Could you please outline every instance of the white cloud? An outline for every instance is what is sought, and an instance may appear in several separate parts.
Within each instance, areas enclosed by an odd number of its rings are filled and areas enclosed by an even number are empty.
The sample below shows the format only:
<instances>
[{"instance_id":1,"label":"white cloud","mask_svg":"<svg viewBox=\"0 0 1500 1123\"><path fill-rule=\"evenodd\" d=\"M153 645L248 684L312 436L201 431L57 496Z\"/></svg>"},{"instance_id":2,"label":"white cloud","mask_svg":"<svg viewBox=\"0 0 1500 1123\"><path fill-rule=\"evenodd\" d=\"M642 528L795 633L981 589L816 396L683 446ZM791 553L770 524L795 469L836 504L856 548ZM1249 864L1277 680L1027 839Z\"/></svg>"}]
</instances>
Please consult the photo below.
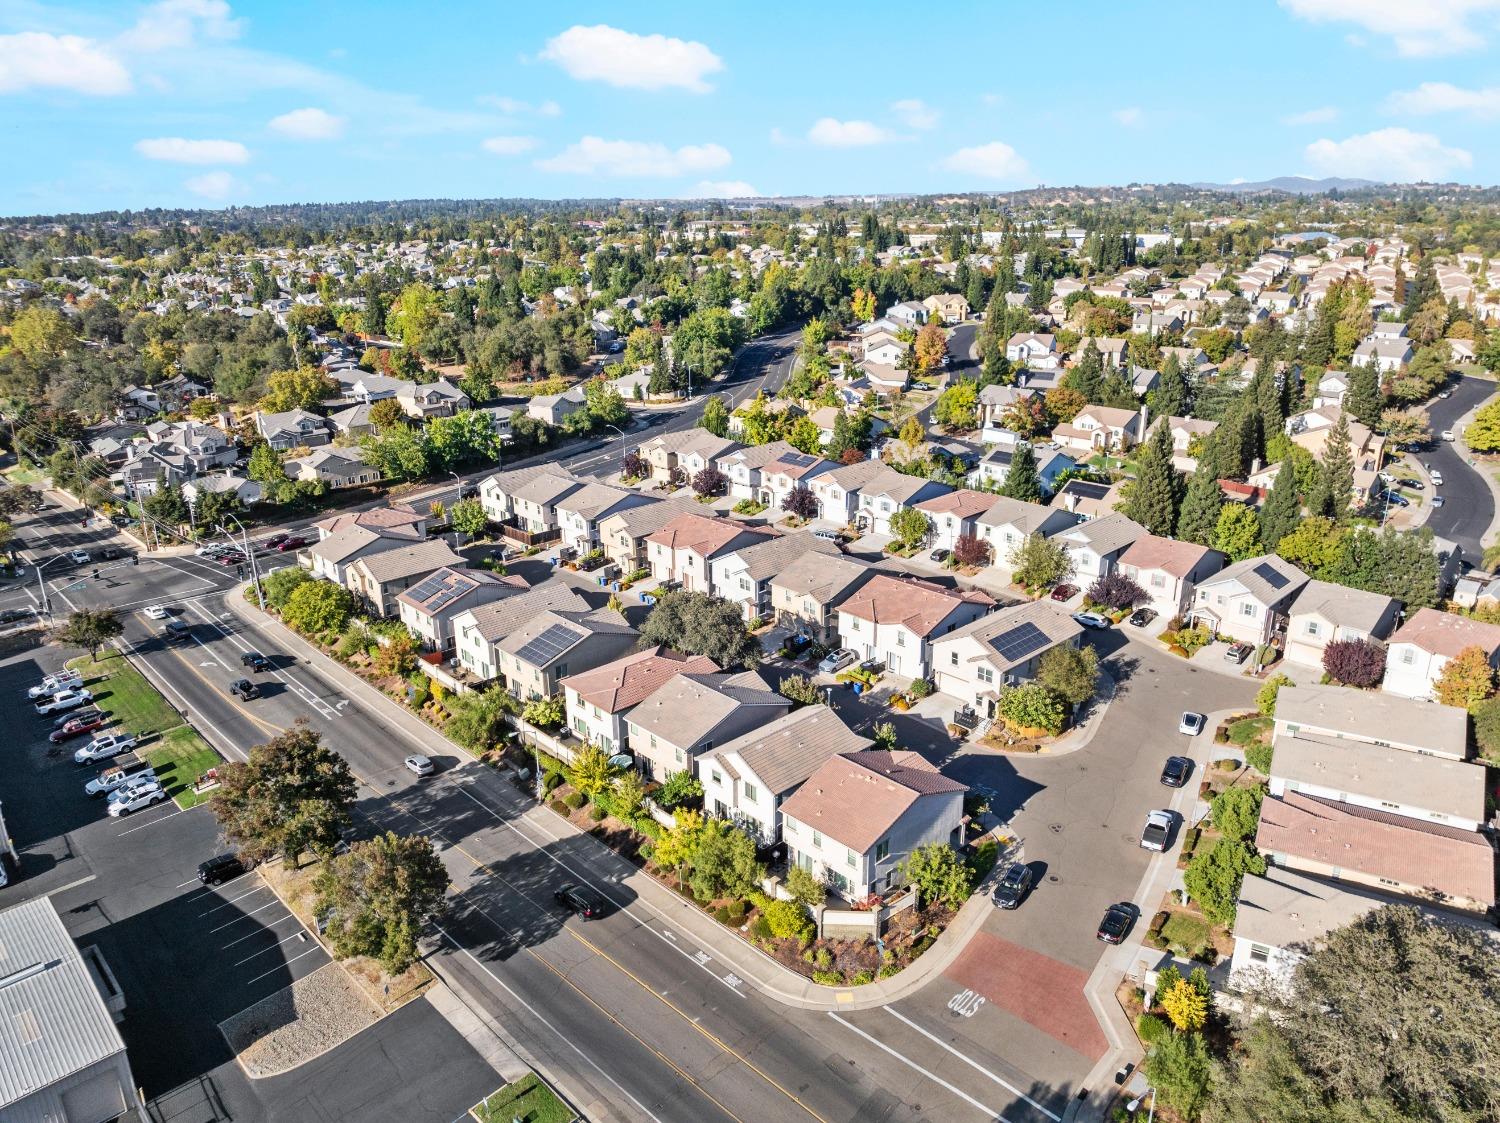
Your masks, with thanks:
<instances>
[{"instance_id":1,"label":"white cloud","mask_svg":"<svg viewBox=\"0 0 1500 1123\"><path fill-rule=\"evenodd\" d=\"M626 177L667 177L712 171L727 165L731 159L729 151L718 144L690 145L672 149L662 143L608 140L592 136L585 136L556 155L536 162L536 166L545 171L573 174L596 174Z\"/></svg>"},{"instance_id":2,"label":"white cloud","mask_svg":"<svg viewBox=\"0 0 1500 1123\"><path fill-rule=\"evenodd\" d=\"M1477 49L1486 45L1485 32L1496 23L1500 10L1500 0L1360 0L1279 0L1281 6L1297 17L1314 22L1351 22L1373 34L1390 38L1398 54L1410 57L1425 57L1450 54ZM1484 25L1482 30L1474 26L1477 21ZM1363 41L1356 38L1353 45L1361 45Z\"/></svg>"},{"instance_id":3,"label":"white cloud","mask_svg":"<svg viewBox=\"0 0 1500 1123\"><path fill-rule=\"evenodd\" d=\"M1029 164L1009 145L999 141L994 141L986 144L958 149L944 160L942 165L947 169L987 179L1007 181L1021 181L1030 178Z\"/></svg>"},{"instance_id":4,"label":"white cloud","mask_svg":"<svg viewBox=\"0 0 1500 1123\"><path fill-rule=\"evenodd\" d=\"M704 44L655 34L643 36L601 24L590 26L576 25L549 40L539 58L557 63L573 79L601 81L619 87L652 90L679 88L703 94L711 89L705 78L724 69L722 60Z\"/></svg>"},{"instance_id":5,"label":"white cloud","mask_svg":"<svg viewBox=\"0 0 1500 1123\"><path fill-rule=\"evenodd\" d=\"M184 182L187 189L197 195L214 200L222 200L228 197L235 188L235 181L229 172L220 170L193 177Z\"/></svg>"},{"instance_id":6,"label":"white cloud","mask_svg":"<svg viewBox=\"0 0 1500 1123\"><path fill-rule=\"evenodd\" d=\"M927 105L921 99L902 99L892 103L890 108L903 123L910 128L925 130L933 128L938 124L940 115L938 111Z\"/></svg>"},{"instance_id":7,"label":"white cloud","mask_svg":"<svg viewBox=\"0 0 1500 1123\"><path fill-rule=\"evenodd\" d=\"M1335 107L1325 106L1286 115L1281 118L1281 124L1294 127L1332 122L1338 118L1339 112Z\"/></svg>"},{"instance_id":8,"label":"white cloud","mask_svg":"<svg viewBox=\"0 0 1500 1123\"><path fill-rule=\"evenodd\" d=\"M747 182L736 180L704 180L696 184L690 191L683 194L681 198L730 199L751 198L760 196L760 192Z\"/></svg>"},{"instance_id":9,"label":"white cloud","mask_svg":"<svg viewBox=\"0 0 1500 1123\"><path fill-rule=\"evenodd\" d=\"M346 122L345 118L333 115L320 108L310 107L293 110L272 119L268 124L269 130L289 138L303 140L324 140L335 139L342 135Z\"/></svg>"},{"instance_id":10,"label":"white cloud","mask_svg":"<svg viewBox=\"0 0 1500 1123\"><path fill-rule=\"evenodd\" d=\"M97 96L122 95L132 88L130 75L124 65L105 48L93 40L73 35L55 35L39 32L24 32L10 35L0 35L0 93L12 93L35 89L56 89Z\"/></svg>"},{"instance_id":11,"label":"white cloud","mask_svg":"<svg viewBox=\"0 0 1500 1123\"><path fill-rule=\"evenodd\" d=\"M824 117L816 121L808 131L807 139L815 144L826 147L858 147L880 144L895 139L889 131L871 122L859 120L840 121L831 117Z\"/></svg>"},{"instance_id":12,"label":"white cloud","mask_svg":"<svg viewBox=\"0 0 1500 1123\"><path fill-rule=\"evenodd\" d=\"M557 101L548 99L537 106L537 114L544 117L556 117L562 115L562 107Z\"/></svg>"},{"instance_id":13,"label":"white cloud","mask_svg":"<svg viewBox=\"0 0 1500 1123\"><path fill-rule=\"evenodd\" d=\"M1131 128L1141 125L1143 118L1142 110L1138 107L1125 107L1112 111L1111 115L1115 121L1123 127Z\"/></svg>"},{"instance_id":14,"label":"white cloud","mask_svg":"<svg viewBox=\"0 0 1500 1123\"><path fill-rule=\"evenodd\" d=\"M213 139L198 140L171 137L144 139L135 144L136 151L149 159L186 164L245 164L249 158L249 152L243 144L234 141Z\"/></svg>"},{"instance_id":15,"label":"white cloud","mask_svg":"<svg viewBox=\"0 0 1500 1123\"><path fill-rule=\"evenodd\" d=\"M508 136L495 136L487 138L481 142L481 149L494 155L509 156L520 155L535 148L538 142L535 138L527 136L510 135Z\"/></svg>"},{"instance_id":16,"label":"white cloud","mask_svg":"<svg viewBox=\"0 0 1500 1123\"><path fill-rule=\"evenodd\" d=\"M545 117L555 117L560 115L562 111L561 106L555 100L548 100L535 105L527 101L503 95L480 95L476 100L481 104L495 108L506 116L520 116L533 114Z\"/></svg>"},{"instance_id":17,"label":"white cloud","mask_svg":"<svg viewBox=\"0 0 1500 1123\"><path fill-rule=\"evenodd\" d=\"M1477 89L1464 89L1445 82L1426 82L1414 89L1391 93L1386 103L1388 110L1394 113L1408 115L1422 115L1447 112L1464 112L1481 117L1500 115L1500 87L1489 87Z\"/></svg>"},{"instance_id":18,"label":"white cloud","mask_svg":"<svg viewBox=\"0 0 1500 1123\"><path fill-rule=\"evenodd\" d=\"M120 46L130 51L151 52L192 47L200 36L215 40L230 40L239 38L244 22L231 17L229 4L224 0L161 0L144 9L133 27L118 37Z\"/></svg>"},{"instance_id":19,"label":"white cloud","mask_svg":"<svg viewBox=\"0 0 1500 1123\"><path fill-rule=\"evenodd\" d=\"M1470 167L1474 159L1469 151L1445 146L1433 134L1414 132L1400 127L1391 127L1335 141L1324 137L1306 146L1305 155L1314 169L1323 174L1364 178L1385 182L1444 181L1451 172Z\"/></svg>"}]
</instances>

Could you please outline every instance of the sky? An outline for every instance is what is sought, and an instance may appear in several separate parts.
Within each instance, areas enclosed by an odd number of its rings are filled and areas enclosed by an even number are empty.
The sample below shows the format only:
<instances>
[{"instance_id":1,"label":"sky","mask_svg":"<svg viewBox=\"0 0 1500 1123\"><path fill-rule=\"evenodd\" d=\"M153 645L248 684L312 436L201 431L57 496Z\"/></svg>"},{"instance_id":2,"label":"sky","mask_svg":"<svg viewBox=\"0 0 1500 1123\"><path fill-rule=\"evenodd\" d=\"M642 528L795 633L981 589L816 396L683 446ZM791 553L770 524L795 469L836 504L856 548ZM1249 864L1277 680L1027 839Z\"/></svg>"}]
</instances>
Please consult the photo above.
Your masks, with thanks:
<instances>
[{"instance_id":1,"label":"sky","mask_svg":"<svg viewBox=\"0 0 1500 1123\"><path fill-rule=\"evenodd\" d=\"M633 5L309 0L171 0L57 4L0 0L0 215L430 197L667 197L991 191L1046 185L1257 180L1285 174L1497 184L1500 170L1500 0L1275 0L1034 3L954 0L934 10L869 0L859 4L648 2Z\"/></svg>"}]
</instances>

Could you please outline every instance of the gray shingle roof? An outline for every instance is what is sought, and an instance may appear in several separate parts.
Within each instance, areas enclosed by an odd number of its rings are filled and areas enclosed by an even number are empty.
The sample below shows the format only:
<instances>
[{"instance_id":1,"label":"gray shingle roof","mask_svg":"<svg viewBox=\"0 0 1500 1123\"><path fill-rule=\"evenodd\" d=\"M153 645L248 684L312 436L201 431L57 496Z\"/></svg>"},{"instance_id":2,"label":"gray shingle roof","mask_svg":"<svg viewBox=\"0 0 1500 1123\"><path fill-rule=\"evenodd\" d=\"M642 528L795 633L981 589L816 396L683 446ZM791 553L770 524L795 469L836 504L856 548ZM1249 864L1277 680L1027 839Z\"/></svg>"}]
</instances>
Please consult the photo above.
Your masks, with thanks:
<instances>
[{"instance_id":1,"label":"gray shingle roof","mask_svg":"<svg viewBox=\"0 0 1500 1123\"><path fill-rule=\"evenodd\" d=\"M846 557L825 557L818 554L804 554L781 570L772 580L772 585L796 594L808 596L824 605L835 605L879 571L868 564Z\"/></svg>"},{"instance_id":2,"label":"gray shingle roof","mask_svg":"<svg viewBox=\"0 0 1500 1123\"><path fill-rule=\"evenodd\" d=\"M801 784L829 758L844 753L860 752L870 747L873 742L855 733L831 710L824 706L812 705L789 713L704 755L701 761L718 760L737 776L742 774L727 758L737 757L772 794L779 795Z\"/></svg>"},{"instance_id":3,"label":"gray shingle roof","mask_svg":"<svg viewBox=\"0 0 1500 1123\"><path fill-rule=\"evenodd\" d=\"M1368 634L1372 633L1395 602L1392 597L1311 579L1298 595L1291 609L1292 616L1315 613L1333 623L1358 629Z\"/></svg>"},{"instance_id":4,"label":"gray shingle roof","mask_svg":"<svg viewBox=\"0 0 1500 1123\"><path fill-rule=\"evenodd\" d=\"M494 642L502 639L525 622L543 612L551 610L585 612L589 609L588 602L577 589L560 581L549 581L517 596L477 606L469 611L480 636L487 641Z\"/></svg>"},{"instance_id":5,"label":"gray shingle roof","mask_svg":"<svg viewBox=\"0 0 1500 1123\"><path fill-rule=\"evenodd\" d=\"M1266 605L1274 605L1294 595L1310 580L1300 569L1276 555L1266 555L1245 559L1229 566L1216 575L1201 582L1199 588L1208 588L1237 581L1258 601Z\"/></svg>"},{"instance_id":6,"label":"gray shingle roof","mask_svg":"<svg viewBox=\"0 0 1500 1123\"><path fill-rule=\"evenodd\" d=\"M1485 805L1484 766L1380 745L1315 735L1276 736L1272 772L1275 778L1377 800L1387 800L1457 818L1483 822Z\"/></svg>"},{"instance_id":7,"label":"gray shingle roof","mask_svg":"<svg viewBox=\"0 0 1500 1123\"><path fill-rule=\"evenodd\" d=\"M784 712L791 705L786 699L762 686L750 685L755 676L731 675L679 675L675 676L639 705L630 715L630 722L676 746L690 748L705 738L734 711L742 706L764 706L768 719L777 708Z\"/></svg>"},{"instance_id":8,"label":"gray shingle roof","mask_svg":"<svg viewBox=\"0 0 1500 1123\"><path fill-rule=\"evenodd\" d=\"M735 552L747 564L746 574L753 580L759 581L772 577L805 556L812 555L825 562L842 555L839 547L831 542L805 533L784 536L753 544Z\"/></svg>"}]
</instances>

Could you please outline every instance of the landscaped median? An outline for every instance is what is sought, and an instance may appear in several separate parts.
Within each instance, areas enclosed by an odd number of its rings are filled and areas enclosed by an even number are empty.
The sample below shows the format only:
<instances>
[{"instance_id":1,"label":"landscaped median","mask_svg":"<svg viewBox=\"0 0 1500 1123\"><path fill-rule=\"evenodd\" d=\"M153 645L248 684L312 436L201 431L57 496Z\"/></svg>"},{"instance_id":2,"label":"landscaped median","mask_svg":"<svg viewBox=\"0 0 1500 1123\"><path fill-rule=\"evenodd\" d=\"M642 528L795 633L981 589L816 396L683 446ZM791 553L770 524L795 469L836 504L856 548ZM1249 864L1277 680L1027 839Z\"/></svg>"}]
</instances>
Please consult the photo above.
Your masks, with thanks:
<instances>
[{"instance_id":1,"label":"landscaped median","mask_svg":"<svg viewBox=\"0 0 1500 1123\"><path fill-rule=\"evenodd\" d=\"M222 764L218 754L122 654L110 651L96 659L85 655L67 663L83 672L86 686L93 692L96 706L138 739L138 754L148 761L177 805L185 810L207 800L209 792L194 789L206 772Z\"/></svg>"},{"instance_id":2,"label":"landscaped median","mask_svg":"<svg viewBox=\"0 0 1500 1123\"><path fill-rule=\"evenodd\" d=\"M529 1123L568 1123L580 1117L536 1073L529 1073L519 1079L503 1087L469 1110L469 1115L480 1123L513 1123L516 1119Z\"/></svg>"}]
</instances>

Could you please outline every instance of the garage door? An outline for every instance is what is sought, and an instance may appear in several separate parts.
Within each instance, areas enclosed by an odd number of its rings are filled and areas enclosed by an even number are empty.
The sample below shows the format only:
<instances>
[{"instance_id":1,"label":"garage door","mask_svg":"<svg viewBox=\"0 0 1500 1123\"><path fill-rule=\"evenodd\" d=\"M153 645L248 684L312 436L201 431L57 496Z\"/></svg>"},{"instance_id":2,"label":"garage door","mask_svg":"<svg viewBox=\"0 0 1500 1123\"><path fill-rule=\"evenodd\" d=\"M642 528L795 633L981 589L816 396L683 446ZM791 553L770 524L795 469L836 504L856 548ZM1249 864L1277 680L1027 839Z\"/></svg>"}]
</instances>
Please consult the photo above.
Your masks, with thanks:
<instances>
[{"instance_id":1,"label":"garage door","mask_svg":"<svg viewBox=\"0 0 1500 1123\"><path fill-rule=\"evenodd\" d=\"M68 1123L104 1123L123 1114L126 1108L124 1093L117 1075L113 1070L99 1073L77 1086L62 1093L62 1099Z\"/></svg>"}]
</instances>

